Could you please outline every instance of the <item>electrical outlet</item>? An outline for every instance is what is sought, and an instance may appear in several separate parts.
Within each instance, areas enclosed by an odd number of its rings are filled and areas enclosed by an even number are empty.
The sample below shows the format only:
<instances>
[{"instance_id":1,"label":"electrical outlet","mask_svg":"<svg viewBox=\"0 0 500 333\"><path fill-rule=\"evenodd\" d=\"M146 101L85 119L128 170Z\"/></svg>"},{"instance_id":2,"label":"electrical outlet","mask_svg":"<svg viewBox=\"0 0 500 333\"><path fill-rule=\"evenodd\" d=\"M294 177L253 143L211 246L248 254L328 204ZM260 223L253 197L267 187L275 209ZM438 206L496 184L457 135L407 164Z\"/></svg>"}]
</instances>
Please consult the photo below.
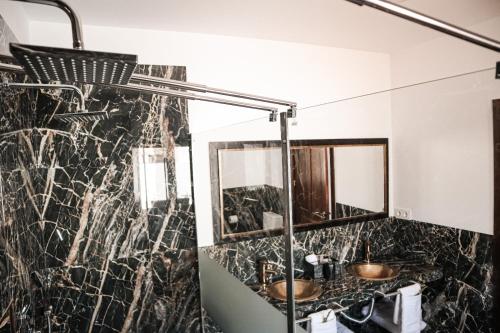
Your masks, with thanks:
<instances>
[{"instance_id":1,"label":"electrical outlet","mask_svg":"<svg viewBox=\"0 0 500 333\"><path fill-rule=\"evenodd\" d=\"M413 219L412 218L412 210L408 208L395 208L394 211L394 216L397 218L409 220Z\"/></svg>"}]
</instances>

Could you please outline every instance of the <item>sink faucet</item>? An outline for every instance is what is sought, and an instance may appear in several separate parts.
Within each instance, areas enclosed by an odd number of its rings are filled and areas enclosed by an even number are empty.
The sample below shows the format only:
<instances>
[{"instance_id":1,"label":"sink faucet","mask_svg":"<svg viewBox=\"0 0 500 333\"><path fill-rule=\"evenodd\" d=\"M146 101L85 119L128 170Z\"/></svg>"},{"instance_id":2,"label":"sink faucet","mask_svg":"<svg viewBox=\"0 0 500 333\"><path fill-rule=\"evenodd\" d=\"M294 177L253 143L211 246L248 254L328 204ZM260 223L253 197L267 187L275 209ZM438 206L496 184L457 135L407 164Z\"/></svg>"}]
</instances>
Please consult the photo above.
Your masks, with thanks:
<instances>
[{"instance_id":1,"label":"sink faucet","mask_svg":"<svg viewBox=\"0 0 500 333\"><path fill-rule=\"evenodd\" d=\"M266 260L267 259L263 259L258 261L259 267L258 272L259 278L259 282L264 289L265 289L272 276L272 275L277 274L277 271L273 269L276 266L271 263Z\"/></svg>"},{"instance_id":2,"label":"sink faucet","mask_svg":"<svg viewBox=\"0 0 500 333\"><path fill-rule=\"evenodd\" d=\"M365 261L368 263L370 263L371 251L371 245L369 239L365 240Z\"/></svg>"}]
</instances>

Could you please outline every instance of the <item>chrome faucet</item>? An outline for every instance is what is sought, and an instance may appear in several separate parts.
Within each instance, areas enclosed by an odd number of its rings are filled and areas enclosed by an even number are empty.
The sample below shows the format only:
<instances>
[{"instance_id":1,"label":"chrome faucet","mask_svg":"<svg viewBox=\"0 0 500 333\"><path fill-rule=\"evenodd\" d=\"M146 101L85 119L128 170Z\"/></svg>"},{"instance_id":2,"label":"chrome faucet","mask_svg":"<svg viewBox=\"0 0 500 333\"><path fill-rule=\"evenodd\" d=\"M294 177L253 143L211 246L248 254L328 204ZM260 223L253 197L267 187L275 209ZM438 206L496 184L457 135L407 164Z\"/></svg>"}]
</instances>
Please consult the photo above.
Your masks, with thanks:
<instances>
[{"instance_id":1,"label":"chrome faucet","mask_svg":"<svg viewBox=\"0 0 500 333\"><path fill-rule=\"evenodd\" d=\"M277 271L273 269L276 266L265 259L261 259L263 260L259 260L259 271L258 269L259 282L261 285L264 290L270 281L273 275L278 273L277 272Z\"/></svg>"},{"instance_id":2,"label":"chrome faucet","mask_svg":"<svg viewBox=\"0 0 500 333\"><path fill-rule=\"evenodd\" d=\"M370 263L371 251L371 244L369 240L367 239L364 244L365 246L365 261L368 263Z\"/></svg>"}]
</instances>

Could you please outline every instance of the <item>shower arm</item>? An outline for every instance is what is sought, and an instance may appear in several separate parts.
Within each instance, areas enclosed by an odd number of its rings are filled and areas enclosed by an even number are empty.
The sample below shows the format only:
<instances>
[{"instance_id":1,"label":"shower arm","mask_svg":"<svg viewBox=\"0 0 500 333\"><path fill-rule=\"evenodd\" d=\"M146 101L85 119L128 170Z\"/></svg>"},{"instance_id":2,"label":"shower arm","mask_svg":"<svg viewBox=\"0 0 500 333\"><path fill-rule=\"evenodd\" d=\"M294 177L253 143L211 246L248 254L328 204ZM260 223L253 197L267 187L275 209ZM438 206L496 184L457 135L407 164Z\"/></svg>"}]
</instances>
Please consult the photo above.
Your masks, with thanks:
<instances>
[{"instance_id":1,"label":"shower arm","mask_svg":"<svg viewBox=\"0 0 500 333\"><path fill-rule=\"evenodd\" d=\"M71 90L77 93L78 97L80 101L80 109L85 112L85 99L83 94L81 90L77 87L72 85L60 84L52 84L30 83L20 83L4 81L4 82L0 83L0 86L14 88L40 89L54 89Z\"/></svg>"},{"instance_id":2,"label":"shower arm","mask_svg":"<svg viewBox=\"0 0 500 333\"><path fill-rule=\"evenodd\" d=\"M133 74L131 81L141 82L146 84L137 84L130 83L126 85L108 85L113 87L147 93L154 93L162 95L215 103L235 106L266 111L270 112L270 120L275 121L279 110L272 106L247 103L236 100L224 99L211 96L206 96L187 92L194 91L219 95L231 96L237 98L263 102L276 105L289 106L289 116L294 118L297 106L297 102L288 101L243 93L214 88L198 84L175 80L170 80L142 75ZM16 73L24 73L24 69L21 66L0 62L0 71L4 71ZM168 86L183 90L176 90L164 88L164 86ZM154 84L159 86L148 86L148 84Z\"/></svg>"},{"instance_id":3,"label":"shower arm","mask_svg":"<svg viewBox=\"0 0 500 333\"><path fill-rule=\"evenodd\" d=\"M238 98L242 98L250 100L275 104L285 106L296 106L295 102L261 96L217 88L209 87L205 85L169 79L161 78L140 74L132 74L130 81L142 84L148 84L164 86L191 91L214 94Z\"/></svg>"},{"instance_id":4,"label":"shower arm","mask_svg":"<svg viewBox=\"0 0 500 333\"><path fill-rule=\"evenodd\" d=\"M14 1L46 5L56 7L62 10L66 13L70 20L72 29L73 48L79 50L83 50L84 48L82 29L82 26L78 14L65 2L61 0L11 0Z\"/></svg>"},{"instance_id":5,"label":"shower arm","mask_svg":"<svg viewBox=\"0 0 500 333\"><path fill-rule=\"evenodd\" d=\"M500 42L498 41L484 36L467 30L454 25L434 18L399 5L394 4L388 1L382 0L346 0L361 6L365 5L414 22L427 27L444 33L483 47L500 53Z\"/></svg>"},{"instance_id":6,"label":"shower arm","mask_svg":"<svg viewBox=\"0 0 500 333\"><path fill-rule=\"evenodd\" d=\"M112 87L146 93L149 93L163 95L174 97L185 98L189 100L194 100L226 105L248 108L270 112L270 120L273 121L277 120L278 109L275 107L243 102L234 100L224 99L209 96L205 96L188 92L178 90L174 90L161 87L149 86L130 83L126 85L111 85Z\"/></svg>"}]
</instances>

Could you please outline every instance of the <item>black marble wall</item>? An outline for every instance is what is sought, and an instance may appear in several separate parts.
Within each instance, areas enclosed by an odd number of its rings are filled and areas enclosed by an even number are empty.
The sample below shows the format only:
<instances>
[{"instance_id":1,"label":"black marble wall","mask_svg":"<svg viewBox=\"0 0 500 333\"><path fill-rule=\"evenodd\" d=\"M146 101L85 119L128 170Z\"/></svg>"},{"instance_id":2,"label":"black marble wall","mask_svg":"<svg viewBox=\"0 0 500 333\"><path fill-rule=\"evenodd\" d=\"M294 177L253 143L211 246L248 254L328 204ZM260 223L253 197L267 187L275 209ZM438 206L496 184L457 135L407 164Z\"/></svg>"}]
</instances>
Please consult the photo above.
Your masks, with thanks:
<instances>
[{"instance_id":1,"label":"black marble wall","mask_svg":"<svg viewBox=\"0 0 500 333\"><path fill-rule=\"evenodd\" d=\"M0 328L0 332L10 332L10 324L47 331L47 318L43 313L51 307L50 320L53 332L200 332L201 324L194 210L191 199L177 197L176 161L174 154L176 148L189 146L187 107L185 100L127 91L101 86L83 86L87 101L87 108L92 111L109 111L120 115L107 120L85 123L60 123L53 120L52 115L76 110L75 96L71 92L55 90L17 90L1 87L0 92L0 186L1 194L0 219L0 313L11 312L9 320ZM166 198L155 202L153 207L142 208L134 190L134 150L145 147L162 151L168 183ZM155 66L139 66L136 72L170 79L185 80L185 67ZM2 77L24 82L26 77L0 73Z\"/></svg>"},{"instance_id":2,"label":"black marble wall","mask_svg":"<svg viewBox=\"0 0 500 333\"><path fill-rule=\"evenodd\" d=\"M441 268L443 272L443 278L427 284L423 296L424 319L428 324L427 332L492 332L492 312L493 300L491 274L492 276L492 236L478 233L415 221L408 221L389 218L381 220L347 225L317 230L295 233L294 251L296 276L303 273L304 256L311 253L328 255L345 263L357 262L363 259L363 241L369 238L372 245L372 260L401 259L407 262L421 262ZM250 284L257 283L257 258L264 257L276 264L282 274L284 269L283 250L284 241L282 235L233 243L222 244L203 249L213 258L243 282ZM373 326L357 327L362 332L373 332Z\"/></svg>"}]
</instances>

